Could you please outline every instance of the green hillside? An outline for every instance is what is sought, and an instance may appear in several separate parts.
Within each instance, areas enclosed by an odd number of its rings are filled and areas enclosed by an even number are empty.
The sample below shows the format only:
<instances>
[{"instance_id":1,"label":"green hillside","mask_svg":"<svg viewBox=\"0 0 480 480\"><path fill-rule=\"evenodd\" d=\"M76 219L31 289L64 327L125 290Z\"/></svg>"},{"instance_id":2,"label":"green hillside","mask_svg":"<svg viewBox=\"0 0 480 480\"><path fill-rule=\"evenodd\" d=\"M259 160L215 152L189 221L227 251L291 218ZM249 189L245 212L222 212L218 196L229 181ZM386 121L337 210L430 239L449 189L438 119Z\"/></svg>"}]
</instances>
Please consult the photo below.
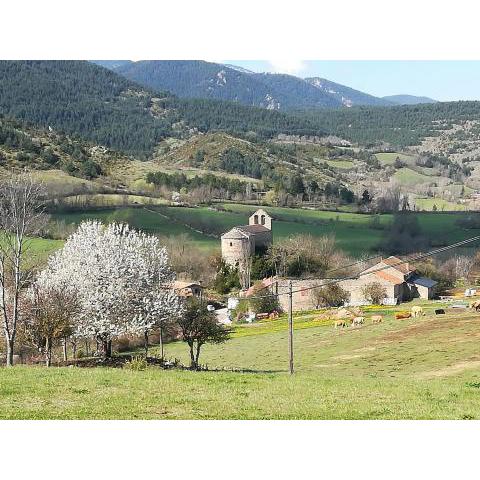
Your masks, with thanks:
<instances>
[{"instance_id":1,"label":"green hillside","mask_svg":"<svg viewBox=\"0 0 480 480\"><path fill-rule=\"evenodd\" d=\"M401 321L392 319L392 311L374 310L386 315L383 324L335 330L330 323L320 322L318 311L294 316L294 344L296 374L288 376L286 317L274 321L236 327L233 339L222 345L204 345L200 361L213 370L208 372L166 371L151 366L145 371L105 368L51 368L24 366L0 370L0 418L9 419L348 419L480 419L478 391L480 383L477 336L478 320L473 313L449 312L440 318L431 314L435 304L430 304L426 317ZM184 343L177 342L166 345L166 356L185 360L188 349ZM223 371L224 368L244 371Z\"/></svg>"}]
</instances>

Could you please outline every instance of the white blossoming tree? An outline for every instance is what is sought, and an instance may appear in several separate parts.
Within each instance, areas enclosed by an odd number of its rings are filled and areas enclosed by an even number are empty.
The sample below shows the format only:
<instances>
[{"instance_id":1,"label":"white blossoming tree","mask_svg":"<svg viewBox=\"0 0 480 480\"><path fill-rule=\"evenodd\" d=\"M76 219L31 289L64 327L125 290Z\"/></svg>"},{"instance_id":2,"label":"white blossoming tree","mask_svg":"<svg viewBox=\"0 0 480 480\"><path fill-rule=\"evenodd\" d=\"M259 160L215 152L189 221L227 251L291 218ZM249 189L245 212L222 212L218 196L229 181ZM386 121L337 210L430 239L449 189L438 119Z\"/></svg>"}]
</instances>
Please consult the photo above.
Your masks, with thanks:
<instances>
[{"instance_id":1,"label":"white blossoming tree","mask_svg":"<svg viewBox=\"0 0 480 480\"><path fill-rule=\"evenodd\" d=\"M111 342L114 337L128 333L148 332L158 321L166 316L175 314L175 310L180 308L180 303L170 288L174 277L169 267L167 251L161 247L157 238L132 229L128 225L112 223L106 226L97 221L88 221L82 223L75 232L67 240L63 248L54 254L50 259L47 268L39 275L39 282L45 281L49 284L65 285L74 290L80 301L81 309L75 331L76 336L94 337L101 343L104 358L111 357Z\"/></svg>"}]
</instances>

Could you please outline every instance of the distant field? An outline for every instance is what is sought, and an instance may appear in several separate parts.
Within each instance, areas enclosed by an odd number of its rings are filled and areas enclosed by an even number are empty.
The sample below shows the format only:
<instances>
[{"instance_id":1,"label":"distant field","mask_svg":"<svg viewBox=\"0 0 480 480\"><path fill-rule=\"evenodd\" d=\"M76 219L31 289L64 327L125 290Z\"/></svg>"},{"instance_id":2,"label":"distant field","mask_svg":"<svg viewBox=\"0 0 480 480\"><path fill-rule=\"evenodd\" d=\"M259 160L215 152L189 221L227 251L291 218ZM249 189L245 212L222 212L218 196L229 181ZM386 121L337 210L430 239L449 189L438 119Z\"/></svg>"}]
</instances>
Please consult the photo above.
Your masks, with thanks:
<instances>
[{"instance_id":1,"label":"distant field","mask_svg":"<svg viewBox=\"0 0 480 480\"><path fill-rule=\"evenodd\" d=\"M238 327L233 339L223 345L204 345L200 360L211 368L245 369L244 373L220 371L198 372L172 370L164 371L151 367L144 371L103 368L52 368L20 366L9 369L0 367L0 418L5 419L480 419L480 358L478 354L478 329L479 315L471 312L450 312L438 317L431 314L431 309L442 304L429 303L426 317L401 321L392 320L391 310L373 308L365 311L368 319L373 312L385 314L384 323L373 326L369 321L362 327L335 330L331 324L325 325L318 321L318 313L313 312L295 316L294 345L296 374L289 376L288 371L286 319ZM182 341L166 345L166 356L187 360L187 347ZM410 304L395 308L409 309Z\"/></svg>"},{"instance_id":2,"label":"distant field","mask_svg":"<svg viewBox=\"0 0 480 480\"><path fill-rule=\"evenodd\" d=\"M354 167L354 162L346 160L326 160L326 163L331 166L335 168L344 169L349 169Z\"/></svg>"},{"instance_id":3,"label":"distant field","mask_svg":"<svg viewBox=\"0 0 480 480\"><path fill-rule=\"evenodd\" d=\"M437 211L467 211L467 207L463 204L450 202L439 198L416 198L414 202L417 208L428 211L432 211L434 204L437 208Z\"/></svg>"},{"instance_id":4,"label":"distant field","mask_svg":"<svg viewBox=\"0 0 480 480\"><path fill-rule=\"evenodd\" d=\"M142 208L120 208L116 209L99 210L87 212L81 212L54 214L51 216L55 219L63 220L67 223L71 223L78 224L87 219L99 219L105 223L114 222L124 222L137 229L140 229L149 233L167 236L173 236L183 234L188 234L198 247L210 249L216 247L216 240L211 237L198 233L193 230L178 223L171 222L167 219L157 213L148 211Z\"/></svg>"},{"instance_id":5,"label":"distant field","mask_svg":"<svg viewBox=\"0 0 480 480\"><path fill-rule=\"evenodd\" d=\"M219 236L234 226L247 224L249 215L258 207L235 204L224 204L225 211L219 211L207 207L193 208L158 206L148 206L149 211L142 208L120 208L78 213L56 214L52 217L76 224L88 218L98 218L104 222L119 221L127 222L135 228L168 236L183 234L188 234L199 247L209 250L219 249ZM301 233L310 234L314 236L334 235L339 248L354 256L374 251L386 234L386 230L372 228L372 215L343 212L320 211L271 207L264 207L274 216L273 237L278 239ZM422 212L416 215L423 233L433 240L435 245L451 243L477 235L477 230L462 230L455 224L461 214L433 213ZM380 215L380 225L387 228L394 218L390 215ZM199 232L207 232L210 236Z\"/></svg>"},{"instance_id":6,"label":"distant field","mask_svg":"<svg viewBox=\"0 0 480 480\"><path fill-rule=\"evenodd\" d=\"M401 153L397 153L393 152L395 153L379 153L375 154L375 155L380 162L385 165L393 165L396 159L397 158L398 158L402 161L407 162L412 160L413 158L412 156Z\"/></svg>"},{"instance_id":7,"label":"distant field","mask_svg":"<svg viewBox=\"0 0 480 480\"><path fill-rule=\"evenodd\" d=\"M400 184L407 185L413 185L425 183L430 183L435 181L435 177L424 175L413 170L407 167L405 167L400 169L395 172L394 177Z\"/></svg>"}]
</instances>

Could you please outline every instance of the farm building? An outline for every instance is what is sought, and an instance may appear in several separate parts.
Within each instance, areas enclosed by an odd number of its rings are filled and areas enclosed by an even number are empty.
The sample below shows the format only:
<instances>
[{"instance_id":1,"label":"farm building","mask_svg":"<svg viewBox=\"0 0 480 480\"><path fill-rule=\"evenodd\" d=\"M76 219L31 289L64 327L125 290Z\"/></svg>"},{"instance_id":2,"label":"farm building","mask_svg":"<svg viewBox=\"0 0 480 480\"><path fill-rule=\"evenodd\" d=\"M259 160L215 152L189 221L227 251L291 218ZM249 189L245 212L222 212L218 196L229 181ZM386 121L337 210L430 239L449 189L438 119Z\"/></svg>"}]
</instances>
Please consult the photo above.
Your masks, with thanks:
<instances>
[{"instance_id":1,"label":"farm building","mask_svg":"<svg viewBox=\"0 0 480 480\"><path fill-rule=\"evenodd\" d=\"M203 286L196 282L179 281L175 281L173 285L173 289L176 294L182 297L190 297L195 296L193 297L201 298L203 291Z\"/></svg>"},{"instance_id":2,"label":"farm building","mask_svg":"<svg viewBox=\"0 0 480 480\"><path fill-rule=\"evenodd\" d=\"M234 266L238 265L243 261L251 256L256 252L266 249L272 242L272 218L264 209L259 209L249 217L249 221L248 225L242 226L236 226L221 236L221 245L222 257L227 264Z\"/></svg>"},{"instance_id":3,"label":"farm building","mask_svg":"<svg viewBox=\"0 0 480 480\"><path fill-rule=\"evenodd\" d=\"M388 257L359 273L357 277L341 281L337 283L345 290L350 293L349 305L360 305L369 303L364 297L363 288L369 284L376 282L383 286L387 294L383 303L393 305L415 298L432 299L434 295L434 289L437 282L427 278L417 275L416 271L406 263L400 264L401 260L396 257ZM326 280L320 279L297 279L292 281L294 289L293 300L293 310L308 310L316 308L316 302L311 288L322 284ZM288 293L289 279L277 279L276 287L280 294ZM288 295L281 295L279 299L283 309L288 308Z\"/></svg>"}]
</instances>

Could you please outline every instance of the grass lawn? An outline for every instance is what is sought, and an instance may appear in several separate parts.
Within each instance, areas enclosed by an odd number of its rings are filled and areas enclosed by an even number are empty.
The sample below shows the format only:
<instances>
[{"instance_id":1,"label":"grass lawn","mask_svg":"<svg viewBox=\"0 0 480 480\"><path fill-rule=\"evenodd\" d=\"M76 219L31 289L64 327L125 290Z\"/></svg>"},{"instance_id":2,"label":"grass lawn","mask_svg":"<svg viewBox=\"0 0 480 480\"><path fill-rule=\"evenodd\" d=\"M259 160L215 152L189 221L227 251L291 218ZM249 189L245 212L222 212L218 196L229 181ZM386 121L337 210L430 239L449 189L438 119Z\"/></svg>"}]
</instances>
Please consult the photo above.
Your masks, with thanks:
<instances>
[{"instance_id":1,"label":"grass lawn","mask_svg":"<svg viewBox=\"0 0 480 480\"><path fill-rule=\"evenodd\" d=\"M216 371L207 372L163 371L151 367L144 371L98 368L52 368L21 366L10 369L0 368L0 418L61 419L89 418L94 419L271 419L480 419L480 357L478 350L480 315L467 312L435 317L429 313L435 304L431 304L427 316L414 320L395 321L391 317L392 309L371 309L388 315L383 324L337 330L316 320L318 314L312 312L296 317L295 341L296 373L292 378L287 372L287 340L285 319L238 327L233 339L223 345L205 346L200 360L210 366L251 369L251 373ZM181 342L166 345L167 356L186 359L187 347Z\"/></svg>"}]
</instances>

